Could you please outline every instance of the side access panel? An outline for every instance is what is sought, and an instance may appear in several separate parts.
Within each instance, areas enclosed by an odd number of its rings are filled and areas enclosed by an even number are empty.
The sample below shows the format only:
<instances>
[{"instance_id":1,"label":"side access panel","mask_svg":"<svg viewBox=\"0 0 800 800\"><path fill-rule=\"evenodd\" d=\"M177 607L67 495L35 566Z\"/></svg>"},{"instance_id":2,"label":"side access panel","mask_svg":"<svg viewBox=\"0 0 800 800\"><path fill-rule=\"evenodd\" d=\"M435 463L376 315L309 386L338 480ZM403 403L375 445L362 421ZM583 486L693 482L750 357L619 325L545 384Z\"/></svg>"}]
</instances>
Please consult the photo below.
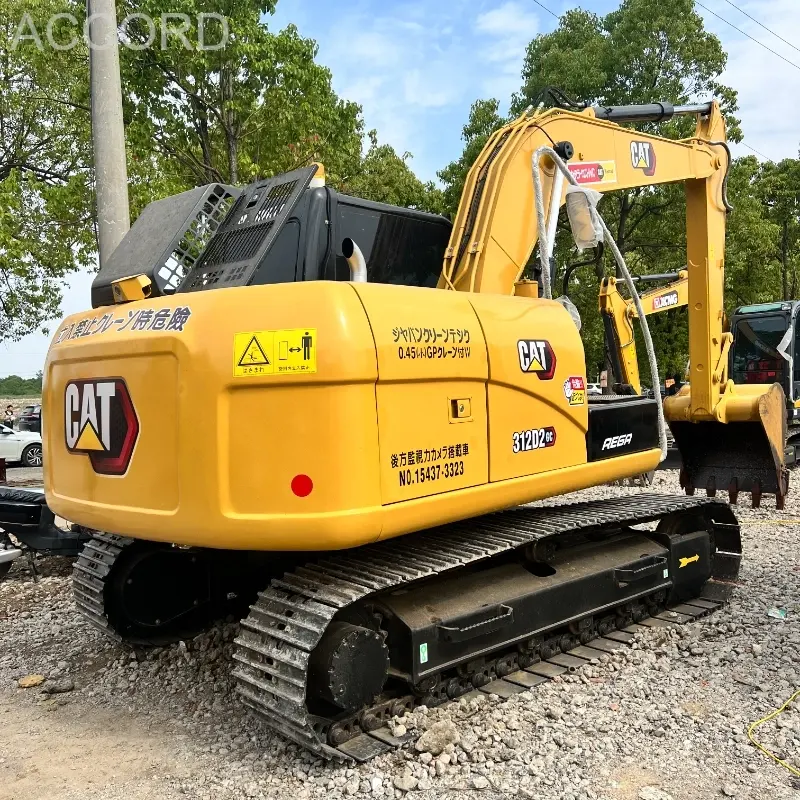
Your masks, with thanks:
<instances>
[{"instance_id":1,"label":"side access panel","mask_svg":"<svg viewBox=\"0 0 800 800\"><path fill-rule=\"evenodd\" d=\"M486 395L487 365L486 348L480 325L466 296L460 293L396 286L388 293L385 286L374 284L352 284L366 309L376 346L378 367L377 398L382 502L386 504L437 494L486 483L488 478Z\"/></svg>"},{"instance_id":2,"label":"side access panel","mask_svg":"<svg viewBox=\"0 0 800 800\"><path fill-rule=\"evenodd\" d=\"M631 396L630 400L618 399L592 402L589 408L589 429L586 437L589 460L594 461L652 449L658 447L658 426L657 405L655 400Z\"/></svg>"},{"instance_id":3,"label":"side access panel","mask_svg":"<svg viewBox=\"0 0 800 800\"><path fill-rule=\"evenodd\" d=\"M545 472L586 463L586 436L588 416L584 350L578 330L566 310L558 303L552 301L514 297L470 295L470 301L479 319L486 338L489 367L488 403L489 421L489 474L492 482Z\"/></svg>"}]
</instances>

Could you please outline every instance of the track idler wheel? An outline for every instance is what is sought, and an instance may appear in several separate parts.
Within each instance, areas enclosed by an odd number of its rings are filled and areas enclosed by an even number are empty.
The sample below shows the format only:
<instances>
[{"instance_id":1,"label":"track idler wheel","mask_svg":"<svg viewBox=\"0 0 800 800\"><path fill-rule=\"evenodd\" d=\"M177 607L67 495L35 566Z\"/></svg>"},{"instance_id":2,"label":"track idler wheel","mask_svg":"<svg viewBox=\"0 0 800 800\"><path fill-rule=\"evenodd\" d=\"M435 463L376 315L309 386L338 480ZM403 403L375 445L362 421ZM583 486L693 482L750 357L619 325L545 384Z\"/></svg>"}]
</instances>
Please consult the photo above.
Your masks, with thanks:
<instances>
[{"instance_id":1,"label":"track idler wheel","mask_svg":"<svg viewBox=\"0 0 800 800\"><path fill-rule=\"evenodd\" d=\"M310 657L308 693L311 697L328 703L345 712L354 712L371 703L382 690L388 674L389 656L383 634L366 628L335 620L330 626Z\"/></svg>"}]
</instances>

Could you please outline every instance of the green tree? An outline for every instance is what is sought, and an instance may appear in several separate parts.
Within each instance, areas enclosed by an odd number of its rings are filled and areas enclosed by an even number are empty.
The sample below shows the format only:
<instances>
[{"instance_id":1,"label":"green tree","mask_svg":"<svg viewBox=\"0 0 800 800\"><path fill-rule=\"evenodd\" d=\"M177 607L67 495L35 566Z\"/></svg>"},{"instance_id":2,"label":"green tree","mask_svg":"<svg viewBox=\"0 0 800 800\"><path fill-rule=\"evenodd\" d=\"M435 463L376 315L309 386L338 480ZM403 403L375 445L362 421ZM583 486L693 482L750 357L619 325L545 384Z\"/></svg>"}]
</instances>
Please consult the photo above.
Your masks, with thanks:
<instances>
[{"instance_id":1,"label":"green tree","mask_svg":"<svg viewBox=\"0 0 800 800\"><path fill-rule=\"evenodd\" d=\"M41 396L42 390L42 374L40 371L35 378L24 379L16 375L10 375L0 379L0 397L6 398L11 397L36 397Z\"/></svg>"},{"instance_id":2,"label":"green tree","mask_svg":"<svg viewBox=\"0 0 800 800\"><path fill-rule=\"evenodd\" d=\"M363 198L436 213L441 213L443 209L443 193L431 182L423 183L413 172L408 164L412 154L406 152L400 157L389 144L378 145L377 131L373 129L368 134L370 145L355 175L340 184L339 188L344 192Z\"/></svg>"},{"instance_id":3,"label":"green tree","mask_svg":"<svg viewBox=\"0 0 800 800\"><path fill-rule=\"evenodd\" d=\"M762 208L766 209L766 217L777 229L774 239L774 258L779 265L780 283L772 298L780 297L787 300L800 298L800 285L798 285L798 262L800 262L800 159L785 159L778 163L768 162L762 166L755 181L756 196L753 201L760 202Z\"/></svg>"},{"instance_id":4,"label":"green tree","mask_svg":"<svg viewBox=\"0 0 800 800\"><path fill-rule=\"evenodd\" d=\"M529 106L537 106L546 87L556 86L577 101L603 105L633 104L660 101L682 104L713 96L720 99L732 141L741 138L736 112L736 92L719 82L728 58L718 38L704 29L702 18L696 13L694 0L623 0L617 9L603 16L580 9L565 12L554 31L536 36L527 48L520 91L512 98L510 113L513 117ZM634 274L682 269L685 264L685 200L681 186L662 186L612 192L604 198L599 208ZM584 320L583 336L589 365L603 361L603 334L597 310L597 282L592 270L585 268L576 274L569 291ZM475 104L469 123L487 123L474 140L467 139L463 157L440 172L447 198L460 191L464 175L491 131L503 122L496 116L496 105L484 101ZM678 329L672 336L670 320L654 322L659 334L659 353L663 363L672 364L684 358L685 337ZM675 139L693 133L694 118L681 117L662 125L644 124L636 127ZM556 244L556 261L562 267L576 258L563 213Z\"/></svg>"},{"instance_id":5,"label":"green tree","mask_svg":"<svg viewBox=\"0 0 800 800\"><path fill-rule=\"evenodd\" d=\"M780 229L778 224L770 219L769 210L764 198L764 167L760 166L754 155L734 160L729 174L728 195L734 211L728 216L725 268L726 272L726 309L729 314L736 306L774 300L781 296L779 261L777 257Z\"/></svg>"},{"instance_id":6,"label":"green tree","mask_svg":"<svg viewBox=\"0 0 800 800\"><path fill-rule=\"evenodd\" d=\"M93 199L86 63L87 52L83 44L67 50L54 50L46 35L48 20L60 12L70 12L79 18L82 9L76 3L50 0L0 0L0 191L0 339L17 339L59 314L61 280L71 272L90 263L95 246L92 218ZM75 31L64 18L51 27L52 39L60 45L69 42Z\"/></svg>"},{"instance_id":7,"label":"green tree","mask_svg":"<svg viewBox=\"0 0 800 800\"><path fill-rule=\"evenodd\" d=\"M481 152L491 134L504 124L505 120L499 113L499 102L493 98L488 100L477 100L472 104L468 120L462 130L462 135L465 145L461 157L436 173L445 186L443 193L443 210L453 218L456 214L468 171Z\"/></svg>"},{"instance_id":8,"label":"green tree","mask_svg":"<svg viewBox=\"0 0 800 800\"><path fill-rule=\"evenodd\" d=\"M728 58L718 38L705 30L702 18L696 13L694 0L623 0L619 8L603 17L578 9L564 13L555 32L537 36L528 47L522 73L523 86L512 102L513 113L538 102L544 88L557 85L569 96L590 104L615 105L668 101L677 105L712 96L720 100L727 122L729 138L737 142L741 137L738 120L732 116L736 109L736 91L718 82ZM674 221L683 220L683 191L678 187L649 187L615 192L604 203L603 212L623 255L637 250L643 266L656 261L663 263L664 249L670 249L677 237ZM695 126L693 117L680 117L667 124L637 126L673 138L691 135Z\"/></svg>"},{"instance_id":9,"label":"green tree","mask_svg":"<svg viewBox=\"0 0 800 800\"><path fill-rule=\"evenodd\" d=\"M263 0L211 4L197 0L180 0L167 4L160 0L125 4L126 12L141 12L152 18L159 33L166 28L165 47L143 47L153 33L141 18L126 27L124 34L138 49L122 49L122 73L128 99L126 106L131 151L148 155L143 158L144 173L151 168L153 145L161 159L160 184L181 183L181 188L214 181L242 184L319 160L324 161L330 179L335 182L357 173L360 161L362 124L358 105L339 99L331 87L331 72L315 62L317 43L300 36L293 25L278 33L271 33L261 17L274 10L274 3ZM226 26L201 14L210 12L225 13ZM178 36L179 13L191 21L191 26ZM219 49L202 49L197 46L202 39L207 46L225 42ZM162 169L167 162L173 169Z\"/></svg>"},{"instance_id":10,"label":"green tree","mask_svg":"<svg viewBox=\"0 0 800 800\"><path fill-rule=\"evenodd\" d=\"M702 18L696 11L694 0L623 0L619 8L602 17L578 8L566 12L553 32L537 36L528 47L522 72L523 86L512 102L512 111L517 112L537 101L545 87L556 86L577 100L604 105L645 103L666 100L677 104L690 102L700 97L713 96L719 99L728 119L729 137L736 141L741 137L737 120L731 116L737 109L735 91L718 82L728 60L719 38L705 30ZM686 130L692 123L676 121L675 126ZM664 135L665 127L661 125L658 132Z\"/></svg>"}]
</instances>

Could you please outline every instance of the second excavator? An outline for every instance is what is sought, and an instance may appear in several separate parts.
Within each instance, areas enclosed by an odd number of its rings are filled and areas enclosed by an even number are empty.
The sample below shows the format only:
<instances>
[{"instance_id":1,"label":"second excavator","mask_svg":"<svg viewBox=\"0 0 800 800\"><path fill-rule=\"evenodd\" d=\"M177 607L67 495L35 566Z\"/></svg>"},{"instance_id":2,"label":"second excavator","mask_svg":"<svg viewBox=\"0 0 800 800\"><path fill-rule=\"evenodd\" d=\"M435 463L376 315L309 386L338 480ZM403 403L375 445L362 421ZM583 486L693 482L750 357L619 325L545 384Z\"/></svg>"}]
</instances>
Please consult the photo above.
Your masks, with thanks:
<instances>
[{"instance_id":1,"label":"second excavator","mask_svg":"<svg viewBox=\"0 0 800 800\"><path fill-rule=\"evenodd\" d=\"M299 237L310 230L297 211L318 173L314 166L263 181L241 193L183 277L173 269L182 231L152 232L146 252L167 254L149 262L131 257L110 276L99 273L95 310L66 319L55 334L45 369L45 480L48 503L55 512L95 532L73 574L76 603L89 620L107 634L133 642L162 642L191 634L237 600L253 604L236 641L235 675L243 702L276 730L323 757L360 757L381 749L380 725L403 709L438 703L502 679L524 685L539 660L575 647L674 603L699 596L725 598L738 571L741 549L738 525L729 505L709 498L639 495L596 502L517 507L654 469L662 457L659 400L637 397L587 398L585 352L572 314L520 276L571 182L605 190L669 181L686 183L692 391L668 413L688 425L721 424L750 417L775 389L754 384L741 396L724 380L726 343L721 330L724 233L723 184L729 161L719 107L710 103L671 111L697 115L697 135L680 143L622 127L618 122L653 118L653 108L559 110L524 115L494 135L470 172L436 289L370 282L370 261L360 258L359 237L383 237L385 260L402 236L402 221L377 230L364 216L345 242L331 241L331 225L319 226L318 250L340 252L356 264L351 280L260 283L254 277L287 226Z\"/></svg>"},{"instance_id":2,"label":"second excavator","mask_svg":"<svg viewBox=\"0 0 800 800\"><path fill-rule=\"evenodd\" d=\"M750 491L753 507L759 507L764 486L781 487L782 491L776 492L778 509L783 507L789 480L782 466L800 463L800 304L796 300L741 306L733 312L724 335L729 343L727 373L735 386L772 383L780 385L785 397L786 424L784 432L783 464L780 459L780 421L774 416L774 403L758 408L767 412L764 418L750 420L751 424L722 429L713 426L710 430L678 427L678 441L684 461L680 475L681 484L689 494L699 487L713 497L718 489L727 490L730 501L736 503L740 491ZM623 298L615 277L606 277L601 281L599 305L604 324L612 371L618 384L634 394L642 393L634 324L638 314L634 301ZM688 304L688 273L684 270L678 273L639 276L640 280L671 281L642 295L641 302L645 315L670 311Z\"/></svg>"}]
</instances>

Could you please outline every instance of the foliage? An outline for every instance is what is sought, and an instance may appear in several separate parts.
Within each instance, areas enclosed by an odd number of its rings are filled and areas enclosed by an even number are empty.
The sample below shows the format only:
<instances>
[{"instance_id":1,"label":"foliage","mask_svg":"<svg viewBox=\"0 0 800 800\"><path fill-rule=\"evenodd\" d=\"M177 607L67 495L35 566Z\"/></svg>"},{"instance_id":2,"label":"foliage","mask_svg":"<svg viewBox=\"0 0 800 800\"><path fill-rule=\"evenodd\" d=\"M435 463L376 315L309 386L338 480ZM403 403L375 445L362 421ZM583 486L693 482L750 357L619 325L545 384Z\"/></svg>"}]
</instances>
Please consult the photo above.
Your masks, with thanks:
<instances>
[{"instance_id":1,"label":"foliage","mask_svg":"<svg viewBox=\"0 0 800 800\"><path fill-rule=\"evenodd\" d=\"M529 106L537 106L546 87L556 86L576 101L605 105L634 104L661 101L682 104L713 96L720 100L731 140L742 138L736 112L736 92L718 81L728 58L718 38L705 30L693 0L623 0L618 8L602 16L578 8L565 12L554 31L536 36L527 48L520 91L511 99L510 116L515 116ZM685 266L685 201L682 187L669 185L608 193L599 208L633 273L677 271ZM447 200L460 193L463 178L490 132L502 124L496 101L475 102L465 132L465 148L461 158L440 172ZM573 279L569 294L580 310L584 325L582 332L590 371L604 361L603 332L597 309L597 279L592 268L583 268ZM681 314L670 313L651 323L659 345L659 360L671 369L685 357L687 338ZM672 138L692 135L695 119L682 116L662 125L642 124L638 128ZM577 258L562 212L555 252L560 271ZM746 213L737 238L744 244L757 219ZM749 259L762 239L761 231L754 242L746 244ZM607 260L606 271L614 270L613 263Z\"/></svg>"},{"instance_id":2,"label":"foliage","mask_svg":"<svg viewBox=\"0 0 800 800\"><path fill-rule=\"evenodd\" d=\"M719 38L705 30L702 18L696 11L694 0L623 0L618 9L602 17L580 9L568 11L560 18L558 27L551 33L538 36L529 44L522 73L523 86L512 102L512 110L518 112L528 105L537 103L542 90L555 85L577 100L604 105L631 104L664 101L680 104L711 96L718 98L727 117L729 139L736 141L741 138L738 122L732 115L736 110L736 92L717 81L728 60ZM685 136L694 124L692 120L677 120L669 127L659 126L660 135L674 135L682 129Z\"/></svg>"},{"instance_id":3,"label":"foliage","mask_svg":"<svg viewBox=\"0 0 800 800\"><path fill-rule=\"evenodd\" d=\"M499 102L495 99L489 100L477 100L472 104L468 120L462 130L462 137L465 143L464 149L460 158L436 173L445 186L443 193L443 210L454 219L468 171L479 155L490 135L506 121L499 114Z\"/></svg>"},{"instance_id":4,"label":"foliage","mask_svg":"<svg viewBox=\"0 0 800 800\"><path fill-rule=\"evenodd\" d=\"M773 300L781 298L780 279L777 257L779 228L769 218L766 205L761 196L764 190L762 178L765 168L759 165L755 157L750 156L734 160L729 176L728 195L734 210L729 214L726 235L726 309L729 314L736 306Z\"/></svg>"},{"instance_id":5,"label":"foliage","mask_svg":"<svg viewBox=\"0 0 800 800\"><path fill-rule=\"evenodd\" d=\"M42 374L40 371L35 378L25 378L15 375L10 375L6 377L0 378L0 397L4 398L23 397L40 397L42 393Z\"/></svg>"},{"instance_id":6,"label":"foliage","mask_svg":"<svg viewBox=\"0 0 800 800\"><path fill-rule=\"evenodd\" d=\"M277 33L271 32L262 16L274 10L274 3L263 0L211 4L198 0L131 2L129 8L152 16L157 29L175 30L175 14L185 14L193 23L183 34L190 45L199 42L199 13L224 13L229 34L226 46L218 50L186 49L186 42L173 32L166 36L167 47L122 51L134 209L138 209L151 199L212 181L243 184L318 161L324 162L328 183L337 189L374 200L435 211L442 209L441 192L431 184L422 184L408 165L410 154L398 156L390 145L379 145L376 132L370 131L368 152L362 153L363 124L359 105L339 98L332 89L330 70L316 63L317 45L313 40L301 37L293 25ZM144 23L127 26L126 35L136 44L144 43L152 33ZM221 41L223 29L209 23L204 29L206 43Z\"/></svg>"},{"instance_id":7,"label":"foliage","mask_svg":"<svg viewBox=\"0 0 800 800\"><path fill-rule=\"evenodd\" d=\"M261 0L209 4L203 0L181 0L167 4L160 0L131 3L126 10L149 14L158 29L176 29L175 14L185 14L192 23L182 38L172 33L165 38L167 48L122 49L122 72L127 95L126 114L131 154L145 153L142 177L145 181L153 161L153 143L163 163L170 163L170 170L161 170L161 181L173 178L185 188L209 182L244 183L322 160L329 176L335 182L355 174L360 164L362 124L358 105L339 99L331 87L331 72L315 62L317 47L315 41L301 37L293 25L278 33L270 32L261 15L273 11L274 3ZM200 13L221 12L227 17L228 41L221 49L202 49L197 46L203 32L206 45L224 41L224 27L211 19L198 31ZM135 22L125 30L131 41L140 45L152 34L143 22Z\"/></svg>"},{"instance_id":8,"label":"foliage","mask_svg":"<svg viewBox=\"0 0 800 800\"><path fill-rule=\"evenodd\" d=\"M754 202L759 202L766 211L766 218L777 228L773 248L773 254L778 263L780 275L780 296L776 291L772 299L779 296L783 299L797 299L800 295L800 286L798 282L798 264L800 260L800 159L786 159L776 164L772 163L763 164L755 188Z\"/></svg>"},{"instance_id":9,"label":"foliage","mask_svg":"<svg viewBox=\"0 0 800 800\"><path fill-rule=\"evenodd\" d=\"M378 145L377 131L373 129L368 134L370 146L356 174L348 180L340 183L339 188L346 193L366 199L437 213L441 213L443 209L443 193L431 182L423 183L413 172L408 164L412 154L406 152L400 157L389 144Z\"/></svg>"},{"instance_id":10,"label":"foliage","mask_svg":"<svg viewBox=\"0 0 800 800\"><path fill-rule=\"evenodd\" d=\"M367 153L362 153L363 124L359 106L338 97L332 89L330 71L316 62L317 43L301 36L293 25L273 34L261 18L274 10L274 0L244 0L209 3L202 0L130 0L117 5L118 20L134 15L119 31L125 47L120 48L131 207L134 218L148 202L207 182L245 183L319 160L324 162L329 184L374 199L437 211L442 209L441 191L416 179L408 164L409 154L400 156L373 136ZM73 49L54 48L45 38L49 20L56 14L70 13L80 23L85 16L85 5L73 0L0 0L0 26L6 35L0 43L0 235L0 340L19 337L59 314L61 281L68 273L91 264L96 246L88 75L88 49L82 40ZM54 41L64 44L79 31L64 17L52 27ZM225 14L228 36L224 48L198 49L202 32L206 45L223 41L224 30L213 14ZM30 18L16 47L14 36L25 13Z\"/></svg>"},{"instance_id":11,"label":"foliage","mask_svg":"<svg viewBox=\"0 0 800 800\"><path fill-rule=\"evenodd\" d=\"M58 315L60 300L60 278L90 263L95 244L92 222L93 193L90 166L90 135L85 61L86 49L82 46L54 53L44 38L48 19L58 12L70 11L80 19L82 4L49 0L0 0L0 142L0 339L17 339ZM69 41L71 34L64 19L52 27L54 41Z\"/></svg>"}]
</instances>

